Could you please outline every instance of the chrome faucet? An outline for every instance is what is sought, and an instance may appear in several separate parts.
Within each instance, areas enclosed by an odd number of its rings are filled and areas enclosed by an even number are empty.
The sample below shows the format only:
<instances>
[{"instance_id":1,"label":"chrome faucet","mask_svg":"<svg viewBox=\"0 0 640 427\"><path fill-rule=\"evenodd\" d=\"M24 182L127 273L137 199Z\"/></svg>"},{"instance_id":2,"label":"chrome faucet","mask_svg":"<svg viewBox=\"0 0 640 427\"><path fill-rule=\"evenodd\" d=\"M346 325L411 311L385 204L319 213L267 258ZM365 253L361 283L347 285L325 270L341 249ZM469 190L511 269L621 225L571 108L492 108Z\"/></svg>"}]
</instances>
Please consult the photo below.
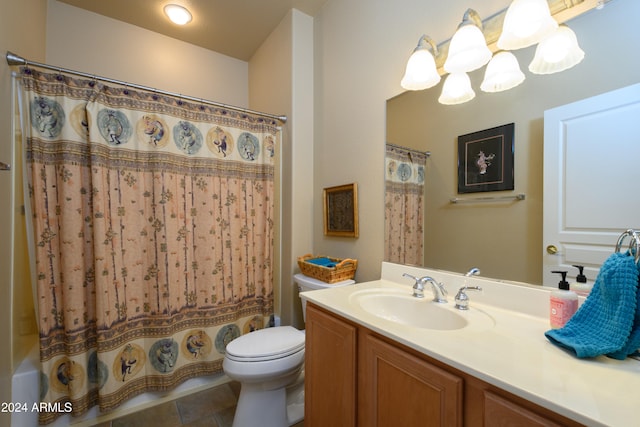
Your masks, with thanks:
<instances>
[{"instance_id":1,"label":"chrome faucet","mask_svg":"<svg viewBox=\"0 0 640 427\"><path fill-rule=\"evenodd\" d=\"M466 274L465 272L465 277L470 277L474 275L478 275L480 274L480 270L478 268L474 267L473 266Z\"/></svg>"},{"instance_id":2,"label":"chrome faucet","mask_svg":"<svg viewBox=\"0 0 640 427\"><path fill-rule=\"evenodd\" d=\"M481 292L482 288L478 286L467 286L467 279L465 279L465 286L461 287L455 297L455 307L460 310L468 310L469 302L469 297L467 296L465 291L470 290L477 290ZM474 267L468 271L465 275L466 278L476 275L480 274L480 270Z\"/></svg>"},{"instance_id":3,"label":"chrome faucet","mask_svg":"<svg viewBox=\"0 0 640 427\"><path fill-rule=\"evenodd\" d=\"M432 286L433 295L434 295L433 301L439 303L446 303L447 301L445 297L447 293L446 289L443 284L438 282L430 276L425 276L418 278L414 276L404 272L403 276L406 277L412 278L415 282L413 286L413 296L417 298L424 298L424 284L430 283Z\"/></svg>"}]
</instances>

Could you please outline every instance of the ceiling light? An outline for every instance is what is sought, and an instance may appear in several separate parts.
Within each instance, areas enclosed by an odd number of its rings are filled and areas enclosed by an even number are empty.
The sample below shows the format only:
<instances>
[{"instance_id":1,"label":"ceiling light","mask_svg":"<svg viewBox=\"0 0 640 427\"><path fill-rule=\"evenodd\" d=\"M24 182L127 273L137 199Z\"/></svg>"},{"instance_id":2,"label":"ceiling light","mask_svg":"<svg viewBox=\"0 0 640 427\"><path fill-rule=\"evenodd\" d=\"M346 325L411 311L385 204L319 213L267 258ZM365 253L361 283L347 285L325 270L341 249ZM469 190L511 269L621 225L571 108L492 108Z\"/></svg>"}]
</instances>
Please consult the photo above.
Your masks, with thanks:
<instances>
[{"instance_id":1,"label":"ceiling light","mask_svg":"<svg viewBox=\"0 0 640 427\"><path fill-rule=\"evenodd\" d=\"M484 79L480 87L483 92L498 92L507 90L517 86L525 80L525 76L520 69L517 59L511 52L502 51L495 54L487 66Z\"/></svg>"},{"instance_id":2,"label":"ceiling light","mask_svg":"<svg viewBox=\"0 0 640 427\"><path fill-rule=\"evenodd\" d=\"M505 50L513 50L527 47L539 42L557 28L557 22L552 18L547 0L513 0L507 11L502 31L497 43L498 48Z\"/></svg>"},{"instance_id":3,"label":"ceiling light","mask_svg":"<svg viewBox=\"0 0 640 427\"><path fill-rule=\"evenodd\" d=\"M192 16L190 12L184 7L179 5L173 4L169 4L164 7L164 11L171 21L178 25L184 25L192 21Z\"/></svg>"},{"instance_id":4,"label":"ceiling light","mask_svg":"<svg viewBox=\"0 0 640 427\"><path fill-rule=\"evenodd\" d=\"M463 103L469 101L475 97L475 93L472 88L469 77L466 73L451 73L446 79L443 86L442 92L438 100L441 104L450 105Z\"/></svg>"},{"instance_id":5,"label":"ceiling light","mask_svg":"<svg viewBox=\"0 0 640 427\"><path fill-rule=\"evenodd\" d=\"M538 44L534 58L529 66L529 70L533 73L538 74L550 74L563 71L576 65L584 58L584 51L580 48L575 34L570 28L565 25L560 25L557 30Z\"/></svg>"},{"instance_id":6,"label":"ceiling light","mask_svg":"<svg viewBox=\"0 0 640 427\"><path fill-rule=\"evenodd\" d=\"M444 65L445 71L452 73L469 72L479 68L486 64L491 58L491 52L487 46L482 30L482 22L476 11L472 9L468 9L465 13L462 21L450 42L448 55Z\"/></svg>"},{"instance_id":7,"label":"ceiling light","mask_svg":"<svg viewBox=\"0 0 640 427\"><path fill-rule=\"evenodd\" d=\"M439 83L441 78L437 70L435 62L435 57L437 54L437 49L432 39L427 36L423 35L419 40L418 44L414 50L407 63L405 74L401 81L401 85L404 89L411 90L423 90L434 86Z\"/></svg>"}]
</instances>

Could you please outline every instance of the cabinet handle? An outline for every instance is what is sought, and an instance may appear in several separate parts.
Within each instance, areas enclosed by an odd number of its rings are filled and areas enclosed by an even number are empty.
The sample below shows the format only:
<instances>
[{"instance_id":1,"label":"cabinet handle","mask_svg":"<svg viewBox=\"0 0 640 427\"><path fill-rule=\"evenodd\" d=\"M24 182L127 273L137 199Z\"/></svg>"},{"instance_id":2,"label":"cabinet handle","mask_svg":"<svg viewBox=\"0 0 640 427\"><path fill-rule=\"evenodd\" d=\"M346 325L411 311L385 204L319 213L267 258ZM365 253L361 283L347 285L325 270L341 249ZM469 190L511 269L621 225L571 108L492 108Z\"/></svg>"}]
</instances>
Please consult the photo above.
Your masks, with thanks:
<instances>
[{"instance_id":1,"label":"cabinet handle","mask_svg":"<svg viewBox=\"0 0 640 427\"><path fill-rule=\"evenodd\" d=\"M3 171L7 171L11 170L11 165L3 162L0 162L0 170Z\"/></svg>"}]
</instances>

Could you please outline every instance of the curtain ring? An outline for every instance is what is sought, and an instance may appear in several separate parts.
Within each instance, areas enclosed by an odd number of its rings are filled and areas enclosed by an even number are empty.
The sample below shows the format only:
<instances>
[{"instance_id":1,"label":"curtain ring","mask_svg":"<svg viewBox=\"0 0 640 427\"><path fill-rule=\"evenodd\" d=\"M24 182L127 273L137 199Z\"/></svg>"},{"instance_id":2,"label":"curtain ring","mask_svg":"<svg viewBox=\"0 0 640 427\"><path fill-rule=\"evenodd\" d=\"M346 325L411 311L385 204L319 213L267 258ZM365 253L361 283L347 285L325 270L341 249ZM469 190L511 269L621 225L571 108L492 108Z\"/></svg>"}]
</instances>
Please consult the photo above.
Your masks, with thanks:
<instances>
[{"instance_id":1,"label":"curtain ring","mask_svg":"<svg viewBox=\"0 0 640 427\"><path fill-rule=\"evenodd\" d=\"M29 64L27 60L25 58L24 63L23 72L28 75L32 74L30 67L29 69Z\"/></svg>"}]
</instances>

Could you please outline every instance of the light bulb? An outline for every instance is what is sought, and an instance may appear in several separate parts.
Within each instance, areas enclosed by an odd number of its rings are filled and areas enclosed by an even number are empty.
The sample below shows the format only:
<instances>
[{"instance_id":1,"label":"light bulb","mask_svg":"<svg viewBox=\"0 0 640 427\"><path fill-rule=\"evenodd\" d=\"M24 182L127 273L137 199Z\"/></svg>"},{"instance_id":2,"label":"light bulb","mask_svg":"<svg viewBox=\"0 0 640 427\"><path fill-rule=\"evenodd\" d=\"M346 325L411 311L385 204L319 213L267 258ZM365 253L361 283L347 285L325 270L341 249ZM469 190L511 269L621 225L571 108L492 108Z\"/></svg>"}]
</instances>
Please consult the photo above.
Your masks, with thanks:
<instances>
[{"instance_id":1,"label":"light bulb","mask_svg":"<svg viewBox=\"0 0 640 427\"><path fill-rule=\"evenodd\" d=\"M422 36L417 46L407 62L405 73L401 81L401 85L404 89L411 90L423 90L435 86L440 80L440 76L437 71L434 57L434 53L437 49L431 39L427 36Z\"/></svg>"},{"instance_id":2,"label":"light bulb","mask_svg":"<svg viewBox=\"0 0 640 427\"><path fill-rule=\"evenodd\" d=\"M169 4L164 7L164 11L171 21L178 25L184 25L192 21L192 15L187 9L182 6L174 4Z\"/></svg>"}]
</instances>

